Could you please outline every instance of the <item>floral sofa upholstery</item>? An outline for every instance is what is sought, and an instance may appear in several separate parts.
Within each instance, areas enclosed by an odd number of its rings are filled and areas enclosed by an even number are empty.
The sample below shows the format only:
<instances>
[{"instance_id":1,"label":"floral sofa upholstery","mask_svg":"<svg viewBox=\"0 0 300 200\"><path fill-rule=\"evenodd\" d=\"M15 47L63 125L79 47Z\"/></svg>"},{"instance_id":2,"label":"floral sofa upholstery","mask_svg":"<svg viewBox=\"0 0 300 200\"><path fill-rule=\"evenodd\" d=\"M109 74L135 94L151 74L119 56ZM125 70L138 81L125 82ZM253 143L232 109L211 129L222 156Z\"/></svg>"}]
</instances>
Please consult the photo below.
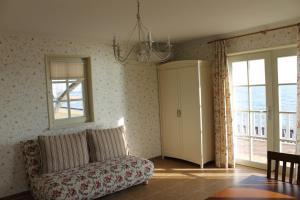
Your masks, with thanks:
<instances>
[{"instance_id":1,"label":"floral sofa upholstery","mask_svg":"<svg viewBox=\"0 0 300 200\"><path fill-rule=\"evenodd\" d=\"M68 200L95 199L114 192L119 191L132 186L140 184L147 181L153 176L154 166L151 161L133 156L126 156L112 159L102 162L89 163L86 167L80 167L53 173L44 174L40 174L41 162L39 145L37 140L30 140L23 143L23 151L25 159L25 163L27 174L29 178L30 188L35 199L44 200Z\"/></svg>"}]
</instances>

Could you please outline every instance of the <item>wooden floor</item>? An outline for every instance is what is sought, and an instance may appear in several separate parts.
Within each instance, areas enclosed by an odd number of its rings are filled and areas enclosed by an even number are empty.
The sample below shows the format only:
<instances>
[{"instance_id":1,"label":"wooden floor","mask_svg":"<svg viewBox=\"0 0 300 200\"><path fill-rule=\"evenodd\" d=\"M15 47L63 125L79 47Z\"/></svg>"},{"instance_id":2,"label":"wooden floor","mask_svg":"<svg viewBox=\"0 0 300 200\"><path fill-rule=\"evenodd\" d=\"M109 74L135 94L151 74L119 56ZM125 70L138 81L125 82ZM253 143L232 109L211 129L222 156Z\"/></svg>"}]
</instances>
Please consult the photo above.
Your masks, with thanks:
<instances>
[{"instance_id":1,"label":"wooden floor","mask_svg":"<svg viewBox=\"0 0 300 200\"><path fill-rule=\"evenodd\" d=\"M198 165L175 159L168 158L164 159L154 159L155 169L155 176L150 180L148 185L141 185L137 186L100 198L102 200L139 200L137 199L149 200L201 200L213 195L213 194L226 188L246 178L251 175L266 176L266 171L240 166L235 169L219 169L212 166L208 166L204 169L200 169Z\"/></svg>"},{"instance_id":2,"label":"wooden floor","mask_svg":"<svg viewBox=\"0 0 300 200\"><path fill-rule=\"evenodd\" d=\"M155 166L155 174L148 185L141 185L101 198L104 200L130 200L134 199L153 200L198 200L205 199L217 192L222 190L246 178L251 175L266 176L266 171L240 166L235 169L227 169L227 170L215 168L211 165L204 169L200 169L198 165L193 164L179 160L167 158L165 160L159 159L154 160Z\"/></svg>"}]
</instances>

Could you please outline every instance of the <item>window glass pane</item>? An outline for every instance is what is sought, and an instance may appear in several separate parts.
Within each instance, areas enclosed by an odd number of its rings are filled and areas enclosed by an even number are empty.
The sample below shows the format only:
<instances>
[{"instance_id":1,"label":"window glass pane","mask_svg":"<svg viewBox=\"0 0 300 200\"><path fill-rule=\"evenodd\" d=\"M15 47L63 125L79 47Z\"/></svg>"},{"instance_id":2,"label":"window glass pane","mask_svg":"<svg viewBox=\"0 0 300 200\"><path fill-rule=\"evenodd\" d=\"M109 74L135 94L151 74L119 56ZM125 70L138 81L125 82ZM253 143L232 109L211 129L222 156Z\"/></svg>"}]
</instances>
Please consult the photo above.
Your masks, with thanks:
<instances>
[{"instance_id":1,"label":"window glass pane","mask_svg":"<svg viewBox=\"0 0 300 200\"><path fill-rule=\"evenodd\" d=\"M237 143L235 150L235 154L237 159L246 160L250 160L250 138L237 137L236 140L236 145Z\"/></svg>"},{"instance_id":2,"label":"window glass pane","mask_svg":"<svg viewBox=\"0 0 300 200\"><path fill-rule=\"evenodd\" d=\"M279 84L284 83L296 83L297 81L297 56L290 56L286 57L281 57L277 58L278 70L278 82Z\"/></svg>"},{"instance_id":3,"label":"window glass pane","mask_svg":"<svg viewBox=\"0 0 300 200\"><path fill-rule=\"evenodd\" d=\"M252 161L256 162L265 163L266 163L267 159L267 128L266 123L267 125L266 118L266 113L253 112L250 116L251 116L251 122L250 120L251 126L250 124L251 130L251 135L253 136L252 145Z\"/></svg>"},{"instance_id":4,"label":"window glass pane","mask_svg":"<svg viewBox=\"0 0 300 200\"><path fill-rule=\"evenodd\" d=\"M82 83L75 82L73 83L69 83L70 99L70 100L83 99L83 94Z\"/></svg>"},{"instance_id":5,"label":"window glass pane","mask_svg":"<svg viewBox=\"0 0 300 200\"><path fill-rule=\"evenodd\" d=\"M262 163L267 163L267 139L261 138L253 138L253 145L252 149L253 153L252 161Z\"/></svg>"},{"instance_id":6,"label":"window glass pane","mask_svg":"<svg viewBox=\"0 0 300 200\"><path fill-rule=\"evenodd\" d=\"M266 114L266 113L253 112L250 116L251 130L251 135L256 137L265 138L267 137Z\"/></svg>"},{"instance_id":7,"label":"window glass pane","mask_svg":"<svg viewBox=\"0 0 300 200\"><path fill-rule=\"evenodd\" d=\"M296 112L297 98L297 86L295 85L280 85L279 88L279 108L280 112Z\"/></svg>"},{"instance_id":8,"label":"window glass pane","mask_svg":"<svg viewBox=\"0 0 300 200\"><path fill-rule=\"evenodd\" d=\"M240 61L238 62L233 62L232 65L232 77L233 85L246 85L248 84L247 71L247 61Z\"/></svg>"},{"instance_id":9,"label":"window glass pane","mask_svg":"<svg viewBox=\"0 0 300 200\"><path fill-rule=\"evenodd\" d=\"M58 83L52 82L52 90L53 98L57 100L58 98L62 98L62 96L61 96L66 90L66 82L64 83Z\"/></svg>"},{"instance_id":10,"label":"window glass pane","mask_svg":"<svg viewBox=\"0 0 300 200\"><path fill-rule=\"evenodd\" d=\"M84 110L83 101L71 101L70 104L71 117L79 117L84 116Z\"/></svg>"},{"instance_id":11,"label":"window glass pane","mask_svg":"<svg viewBox=\"0 0 300 200\"><path fill-rule=\"evenodd\" d=\"M280 139L296 141L296 114L290 114L280 113L280 123L279 121L280 127Z\"/></svg>"},{"instance_id":12,"label":"window glass pane","mask_svg":"<svg viewBox=\"0 0 300 200\"><path fill-rule=\"evenodd\" d=\"M285 153L291 154L295 154L296 152L296 143L294 142L285 141L281 141L280 144L280 152Z\"/></svg>"},{"instance_id":13,"label":"window glass pane","mask_svg":"<svg viewBox=\"0 0 300 200\"><path fill-rule=\"evenodd\" d=\"M53 103L54 109L54 118L57 119L61 119L68 118L68 107L67 102L55 102Z\"/></svg>"},{"instance_id":14,"label":"window glass pane","mask_svg":"<svg viewBox=\"0 0 300 200\"><path fill-rule=\"evenodd\" d=\"M261 59L257 60L252 60L248 61L249 63L249 84L252 85L261 84L265 84L265 63L264 59Z\"/></svg>"},{"instance_id":15,"label":"window glass pane","mask_svg":"<svg viewBox=\"0 0 300 200\"><path fill-rule=\"evenodd\" d=\"M251 86L250 89L250 110L255 111L265 111L266 109L266 91L265 86Z\"/></svg>"},{"instance_id":16,"label":"window glass pane","mask_svg":"<svg viewBox=\"0 0 300 200\"><path fill-rule=\"evenodd\" d=\"M243 86L241 87L234 87L234 109L239 110L247 110L249 109L248 98L248 87L243 87Z\"/></svg>"},{"instance_id":17,"label":"window glass pane","mask_svg":"<svg viewBox=\"0 0 300 200\"><path fill-rule=\"evenodd\" d=\"M234 135L239 136L249 136L249 113L247 112L236 112L235 111L233 120L234 124Z\"/></svg>"}]
</instances>

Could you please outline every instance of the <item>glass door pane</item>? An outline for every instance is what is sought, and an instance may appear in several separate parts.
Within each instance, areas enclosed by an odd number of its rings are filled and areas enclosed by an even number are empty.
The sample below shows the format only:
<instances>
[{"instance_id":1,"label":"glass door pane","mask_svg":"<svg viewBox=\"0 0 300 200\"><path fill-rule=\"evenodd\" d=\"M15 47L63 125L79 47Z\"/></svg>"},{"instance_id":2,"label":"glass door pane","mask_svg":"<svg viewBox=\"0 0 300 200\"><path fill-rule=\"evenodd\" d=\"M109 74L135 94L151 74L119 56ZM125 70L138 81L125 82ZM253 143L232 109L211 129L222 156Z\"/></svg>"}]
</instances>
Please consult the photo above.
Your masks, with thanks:
<instances>
[{"instance_id":1,"label":"glass door pane","mask_svg":"<svg viewBox=\"0 0 300 200\"><path fill-rule=\"evenodd\" d=\"M232 62L233 97L234 123L234 133L236 144L235 154L237 159L262 163L266 163L267 145L267 117L266 94L265 64L265 59L254 59L252 60L247 60L235 62Z\"/></svg>"},{"instance_id":2,"label":"glass door pane","mask_svg":"<svg viewBox=\"0 0 300 200\"><path fill-rule=\"evenodd\" d=\"M280 152L289 153L294 154L296 147L296 120L297 86L297 56L288 56L284 57L278 57L277 60L278 82L279 112L279 132L280 148Z\"/></svg>"},{"instance_id":3,"label":"glass door pane","mask_svg":"<svg viewBox=\"0 0 300 200\"><path fill-rule=\"evenodd\" d=\"M265 70L265 59L259 59L257 60L248 60L249 74L249 85L250 107L250 119L251 141L252 149L251 161L263 163L266 163L267 159L267 127L266 110L267 112L266 105L266 93Z\"/></svg>"},{"instance_id":4,"label":"glass door pane","mask_svg":"<svg viewBox=\"0 0 300 200\"><path fill-rule=\"evenodd\" d=\"M235 146L236 153L235 158L243 160L250 160L250 153L251 145L250 147L249 126L249 98L248 75L248 70L247 61L232 62L232 81L234 86L233 91L233 98L234 110L235 110L233 118L233 128L236 141L236 148Z\"/></svg>"},{"instance_id":5,"label":"glass door pane","mask_svg":"<svg viewBox=\"0 0 300 200\"><path fill-rule=\"evenodd\" d=\"M236 138L236 157L237 159L246 160L250 160L250 146L249 127L249 112L235 112L234 115L234 134Z\"/></svg>"}]
</instances>

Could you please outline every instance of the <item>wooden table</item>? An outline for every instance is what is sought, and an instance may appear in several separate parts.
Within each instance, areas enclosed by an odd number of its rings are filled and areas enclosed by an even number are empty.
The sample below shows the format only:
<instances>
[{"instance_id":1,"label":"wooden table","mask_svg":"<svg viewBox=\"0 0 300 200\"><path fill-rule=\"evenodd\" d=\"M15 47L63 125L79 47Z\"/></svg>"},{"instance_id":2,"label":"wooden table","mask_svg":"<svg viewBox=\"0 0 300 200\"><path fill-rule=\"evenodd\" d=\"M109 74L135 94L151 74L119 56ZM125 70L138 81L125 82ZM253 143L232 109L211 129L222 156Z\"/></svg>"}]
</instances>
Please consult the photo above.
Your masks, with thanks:
<instances>
[{"instance_id":1,"label":"wooden table","mask_svg":"<svg viewBox=\"0 0 300 200\"><path fill-rule=\"evenodd\" d=\"M300 199L300 186L273 180L269 180L265 177L257 176L250 176L236 185L233 186L215 194L214 196L207 199L208 200L247 200L270 199L274 200L281 199Z\"/></svg>"}]
</instances>

